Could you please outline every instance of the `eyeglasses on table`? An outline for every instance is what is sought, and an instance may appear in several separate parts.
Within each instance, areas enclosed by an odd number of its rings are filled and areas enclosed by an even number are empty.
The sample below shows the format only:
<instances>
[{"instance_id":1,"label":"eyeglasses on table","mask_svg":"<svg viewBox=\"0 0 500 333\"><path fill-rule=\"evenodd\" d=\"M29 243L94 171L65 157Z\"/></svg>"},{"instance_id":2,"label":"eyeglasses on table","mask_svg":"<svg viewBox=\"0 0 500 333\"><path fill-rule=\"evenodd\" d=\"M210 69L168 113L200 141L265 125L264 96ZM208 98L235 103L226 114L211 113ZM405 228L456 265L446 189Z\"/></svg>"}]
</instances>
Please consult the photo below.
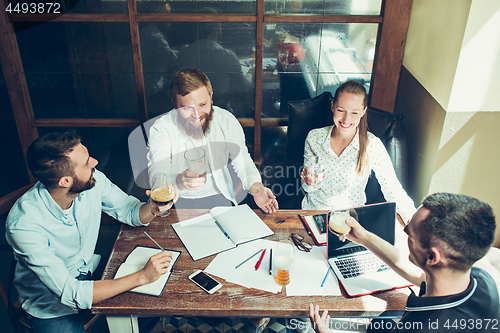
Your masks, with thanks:
<instances>
[{"instance_id":1,"label":"eyeglasses on table","mask_svg":"<svg viewBox=\"0 0 500 333\"><path fill-rule=\"evenodd\" d=\"M291 238L296 247L301 251L308 252L312 249L312 245L305 241L303 236L295 233L291 233Z\"/></svg>"}]
</instances>

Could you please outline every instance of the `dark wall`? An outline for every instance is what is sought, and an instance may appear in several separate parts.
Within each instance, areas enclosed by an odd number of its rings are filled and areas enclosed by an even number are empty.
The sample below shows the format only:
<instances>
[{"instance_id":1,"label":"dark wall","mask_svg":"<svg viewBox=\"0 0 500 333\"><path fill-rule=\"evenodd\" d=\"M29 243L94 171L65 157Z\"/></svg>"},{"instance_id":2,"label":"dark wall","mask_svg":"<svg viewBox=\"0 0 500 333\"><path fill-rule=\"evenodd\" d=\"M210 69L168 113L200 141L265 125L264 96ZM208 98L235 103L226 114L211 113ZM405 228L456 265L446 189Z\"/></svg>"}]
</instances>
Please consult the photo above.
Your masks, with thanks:
<instances>
[{"instance_id":1,"label":"dark wall","mask_svg":"<svg viewBox=\"0 0 500 333\"><path fill-rule=\"evenodd\" d=\"M11 105L3 74L0 67L0 157L1 155L0 171L1 175L0 180L0 197L1 197L19 188L29 184L29 177L26 168L19 138L18 136Z\"/></svg>"}]
</instances>

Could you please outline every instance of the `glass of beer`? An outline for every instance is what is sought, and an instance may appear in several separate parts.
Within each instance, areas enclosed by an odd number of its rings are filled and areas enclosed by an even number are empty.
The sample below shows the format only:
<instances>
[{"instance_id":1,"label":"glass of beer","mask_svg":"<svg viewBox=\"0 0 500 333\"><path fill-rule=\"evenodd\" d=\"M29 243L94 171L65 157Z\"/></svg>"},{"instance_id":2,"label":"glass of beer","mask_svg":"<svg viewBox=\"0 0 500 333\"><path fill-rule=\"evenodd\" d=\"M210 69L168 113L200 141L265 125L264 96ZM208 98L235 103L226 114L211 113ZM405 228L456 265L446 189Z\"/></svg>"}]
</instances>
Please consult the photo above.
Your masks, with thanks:
<instances>
[{"instance_id":1,"label":"glass of beer","mask_svg":"<svg viewBox=\"0 0 500 333\"><path fill-rule=\"evenodd\" d=\"M289 272L292 265L294 261L295 257L294 247L291 241L287 240L281 240L276 247L276 252L273 257L274 264L278 270L278 271L275 277L275 282L282 286L287 286L290 282L290 276Z\"/></svg>"},{"instance_id":2,"label":"glass of beer","mask_svg":"<svg viewBox=\"0 0 500 333\"><path fill-rule=\"evenodd\" d=\"M183 154L188 163L188 170L199 175L198 177L206 177L205 154L205 150L199 147L197 148L193 148L188 150Z\"/></svg>"},{"instance_id":3,"label":"glass of beer","mask_svg":"<svg viewBox=\"0 0 500 333\"><path fill-rule=\"evenodd\" d=\"M338 236L342 235L344 236L348 234L350 232L351 228L350 226L346 224L345 220L350 217L349 210L338 210L330 213L329 226L331 232Z\"/></svg>"},{"instance_id":4,"label":"glass of beer","mask_svg":"<svg viewBox=\"0 0 500 333\"><path fill-rule=\"evenodd\" d=\"M159 205L157 206L162 206L170 204L173 200L175 196L175 190L172 179L165 175L160 176L156 177L153 185L151 191L150 197L154 204ZM169 209L166 212L160 215L162 217L169 216Z\"/></svg>"}]
</instances>

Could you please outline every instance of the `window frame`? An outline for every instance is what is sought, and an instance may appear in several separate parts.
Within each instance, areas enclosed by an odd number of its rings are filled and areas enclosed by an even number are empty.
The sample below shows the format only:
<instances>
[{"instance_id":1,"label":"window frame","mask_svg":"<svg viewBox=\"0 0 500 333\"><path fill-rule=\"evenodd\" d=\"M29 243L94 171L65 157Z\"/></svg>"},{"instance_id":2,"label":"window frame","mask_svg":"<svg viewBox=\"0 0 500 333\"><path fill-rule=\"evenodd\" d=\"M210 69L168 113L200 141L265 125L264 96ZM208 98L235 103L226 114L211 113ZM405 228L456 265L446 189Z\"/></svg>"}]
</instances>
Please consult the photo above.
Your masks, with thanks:
<instances>
[{"instance_id":1,"label":"window frame","mask_svg":"<svg viewBox=\"0 0 500 333\"><path fill-rule=\"evenodd\" d=\"M269 118L261 119L262 91L263 32L265 23L379 23L376 49L371 83L370 106L393 113L394 109L411 9L413 0L382 0L381 15L264 15L264 0L256 0L256 14L216 14L194 13L185 14L177 13L164 14L152 13L137 13L137 6L135 0L127 0L128 14L66 14L62 15L44 14L6 14L4 6L0 6L0 45L5 46L0 49L0 62L9 94L19 137L24 157L30 143L38 137L37 127L136 127L148 119L142 70L139 26L139 22L247 22L256 23L255 114L254 118L238 118L242 126L254 128L254 161L260 161L261 139L261 127L287 126L287 119L277 118ZM39 119L34 116L27 84L15 35L11 23L20 21L43 22L47 21L60 22L124 22L129 23L134 65L138 108L138 119ZM35 181L31 174L30 179Z\"/></svg>"}]
</instances>

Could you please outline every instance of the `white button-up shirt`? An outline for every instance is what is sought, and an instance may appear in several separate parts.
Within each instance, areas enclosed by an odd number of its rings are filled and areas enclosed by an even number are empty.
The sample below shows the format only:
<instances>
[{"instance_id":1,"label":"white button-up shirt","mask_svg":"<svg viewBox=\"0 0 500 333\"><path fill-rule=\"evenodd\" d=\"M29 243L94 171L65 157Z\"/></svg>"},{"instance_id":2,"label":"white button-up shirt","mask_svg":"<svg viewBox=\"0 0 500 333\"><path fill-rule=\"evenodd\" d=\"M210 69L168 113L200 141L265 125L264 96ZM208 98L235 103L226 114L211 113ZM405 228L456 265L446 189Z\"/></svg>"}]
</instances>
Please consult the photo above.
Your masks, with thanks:
<instances>
[{"instance_id":1,"label":"white button-up shirt","mask_svg":"<svg viewBox=\"0 0 500 333\"><path fill-rule=\"evenodd\" d=\"M302 209L319 209L324 210L348 208L366 204L365 188L372 170L373 170L386 200L396 202L397 212L405 222L409 220L416 210L413 202L402 187L397 178L391 161L386 149L378 137L368 132L369 143L367 149L369 165L361 177L356 171L356 165L359 146L359 135L357 134L341 154L337 156L330 146L330 137L333 126L329 126L311 130L306 138L304 154L304 165L307 166L316 163L324 165L325 169L324 173L325 177L318 188L308 186L302 181L303 189L307 192L302 202Z\"/></svg>"},{"instance_id":2,"label":"white button-up shirt","mask_svg":"<svg viewBox=\"0 0 500 333\"><path fill-rule=\"evenodd\" d=\"M150 129L147 154L149 179L152 185L157 175L166 174L174 177L189 168L184 155L185 151L199 144L206 150L205 162L208 162L207 181L212 183L206 185L216 189L212 194L220 193L237 205L238 203L235 197L234 188L228 167L230 162L242 183L244 190L248 190L253 183L261 182L261 176L250 156L247 149L243 130L237 119L230 112L213 105L214 111L209 130L201 141L196 142L179 127L177 121L177 112L173 109L157 120ZM196 190L187 190L179 191L179 196L185 198L199 198L208 196L204 188Z\"/></svg>"}]
</instances>

